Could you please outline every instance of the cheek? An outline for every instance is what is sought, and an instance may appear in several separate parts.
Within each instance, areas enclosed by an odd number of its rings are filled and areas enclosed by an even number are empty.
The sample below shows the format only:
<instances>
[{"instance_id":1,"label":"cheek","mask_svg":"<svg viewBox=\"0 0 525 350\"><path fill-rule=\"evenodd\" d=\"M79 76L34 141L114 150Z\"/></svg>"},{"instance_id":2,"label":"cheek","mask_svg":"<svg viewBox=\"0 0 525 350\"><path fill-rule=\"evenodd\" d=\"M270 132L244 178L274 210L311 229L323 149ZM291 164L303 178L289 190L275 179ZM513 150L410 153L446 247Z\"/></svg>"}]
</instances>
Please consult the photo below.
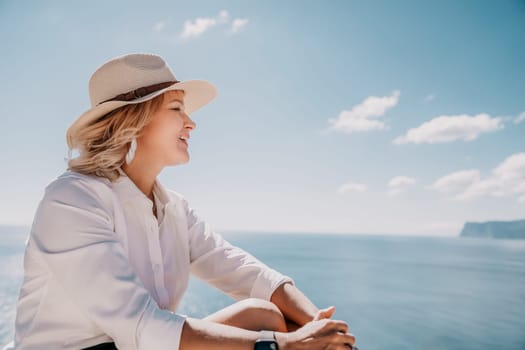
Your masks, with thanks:
<instances>
[{"instance_id":1,"label":"cheek","mask_svg":"<svg viewBox=\"0 0 525 350\"><path fill-rule=\"evenodd\" d=\"M178 135L180 131L181 126L169 120L165 120L165 121L154 124L156 125L151 125L151 127L148 131L147 136L145 132L144 137L146 143L151 147L157 150L165 148L173 148L176 144Z\"/></svg>"}]
</instances>

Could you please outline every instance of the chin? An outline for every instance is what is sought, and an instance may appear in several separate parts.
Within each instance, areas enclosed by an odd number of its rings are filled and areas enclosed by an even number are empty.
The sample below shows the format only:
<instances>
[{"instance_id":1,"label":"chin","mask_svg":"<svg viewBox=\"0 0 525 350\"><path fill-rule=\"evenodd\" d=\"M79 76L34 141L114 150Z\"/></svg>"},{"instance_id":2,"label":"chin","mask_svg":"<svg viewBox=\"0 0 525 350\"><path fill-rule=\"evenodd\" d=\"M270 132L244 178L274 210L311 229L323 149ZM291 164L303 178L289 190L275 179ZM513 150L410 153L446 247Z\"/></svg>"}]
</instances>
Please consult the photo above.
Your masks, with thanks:
<instances>
[{"instance_id":1,"label":"chin","mask_svg":"<svg viewBox=\"0 0 525 350\"><path fill-rule=\"evenodd\" d=\"M184 156L186 157L179 157L171 161L170 161L169 165L173 165L184 164L189 162L189 156Z\"/></svg>"}]
</instances>

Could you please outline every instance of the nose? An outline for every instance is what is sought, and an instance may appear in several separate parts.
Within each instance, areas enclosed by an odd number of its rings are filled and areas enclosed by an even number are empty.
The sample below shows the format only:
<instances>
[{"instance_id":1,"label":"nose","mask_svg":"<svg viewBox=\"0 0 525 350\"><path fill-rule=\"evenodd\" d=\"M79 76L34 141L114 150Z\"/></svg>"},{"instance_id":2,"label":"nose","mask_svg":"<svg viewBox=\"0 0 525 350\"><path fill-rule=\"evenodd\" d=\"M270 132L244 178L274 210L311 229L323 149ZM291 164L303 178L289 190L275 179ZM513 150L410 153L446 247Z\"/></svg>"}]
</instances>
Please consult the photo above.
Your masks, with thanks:
<instances>
[{"instance_id":1,"label":"nose","mask_svg":"<svg viewBox=\"0 0 525 350\"><path fill-rule=\"evenodd\" d=\"M187 113L184 113L185 117L185 128L188 127L192 130L196 128L196 123L191 119Z\"/></svg>"}]
</instances>

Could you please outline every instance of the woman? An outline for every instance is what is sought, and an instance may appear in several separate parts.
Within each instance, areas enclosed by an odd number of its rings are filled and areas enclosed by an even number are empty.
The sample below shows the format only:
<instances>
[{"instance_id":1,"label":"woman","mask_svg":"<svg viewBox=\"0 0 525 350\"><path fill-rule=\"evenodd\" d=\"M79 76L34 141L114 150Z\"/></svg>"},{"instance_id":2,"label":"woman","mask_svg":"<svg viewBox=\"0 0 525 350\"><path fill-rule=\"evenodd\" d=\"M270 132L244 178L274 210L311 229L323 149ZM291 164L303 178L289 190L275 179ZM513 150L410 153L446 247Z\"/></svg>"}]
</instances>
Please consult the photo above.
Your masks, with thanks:
<instances>
[{"instance_id":1,"label":"woman","mask_svg":"<svg viewBox=\"0 0 525 350\"><path fill-rule=\"evenodd\" d=\"M116 57L101 65L93 74L89 83L91 108L76 119L66 132L69 149L68 169L47 185L35 215L24 257L25 274L18 301L13 345L15 349L268 349L348 349L356 342L344 321L331 320L335 307L319 310L295 285L294 280L267 266L250 254L227 242L196 214L182 194L164 187L157 177L164 167L188 162L190 133L197 127L189 115L216 97L216 87L204 80L178 81L162 57L152 54L135 53ZM190 272L235 298L235 303L202 319L192 318L175 311L187 287ZM70 156L74 148L81 152L75 159Z\"/></svg>"}]
</instances>

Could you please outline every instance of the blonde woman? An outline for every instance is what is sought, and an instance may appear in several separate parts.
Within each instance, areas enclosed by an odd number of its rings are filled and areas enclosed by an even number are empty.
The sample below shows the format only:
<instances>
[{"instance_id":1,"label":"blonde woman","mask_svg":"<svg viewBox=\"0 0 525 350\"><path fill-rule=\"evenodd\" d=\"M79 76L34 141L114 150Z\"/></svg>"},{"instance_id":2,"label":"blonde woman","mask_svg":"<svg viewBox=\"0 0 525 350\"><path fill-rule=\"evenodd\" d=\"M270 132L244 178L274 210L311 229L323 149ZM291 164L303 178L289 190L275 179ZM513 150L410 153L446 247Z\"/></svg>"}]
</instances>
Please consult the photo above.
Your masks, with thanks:
<instances>
[{"instance_id":1,"label":"blonde woman","mask_svg":"<svg viewBox=\"0 0 525 350\"><path fill-rule=\"evenodd\" d=\"M89 82L91 108L75 120L66 132L69 149L68 169L48 184L36 212L26 247L24 261L24 278L17 305L14 340L10 345L15 349L138 349L143 350L184 349L228 350L349 349L356 342L345 321L331 320L335 307L319 310L296 286L293 279L269 267L247 252L229 243L196 214L182 194L164 187L157 177L164 167L188 162L191 133L196 126L190 115L216 97L216 87L204 80L178 81L162 57L152 54L134 53L113 58L96 69ZM218 288L236 300L233 304L202 319L194 318L175 312L188 284L190 273ZM73 148L79 151L78 158L71 157Z\"/></svg>"}]
</instances>

